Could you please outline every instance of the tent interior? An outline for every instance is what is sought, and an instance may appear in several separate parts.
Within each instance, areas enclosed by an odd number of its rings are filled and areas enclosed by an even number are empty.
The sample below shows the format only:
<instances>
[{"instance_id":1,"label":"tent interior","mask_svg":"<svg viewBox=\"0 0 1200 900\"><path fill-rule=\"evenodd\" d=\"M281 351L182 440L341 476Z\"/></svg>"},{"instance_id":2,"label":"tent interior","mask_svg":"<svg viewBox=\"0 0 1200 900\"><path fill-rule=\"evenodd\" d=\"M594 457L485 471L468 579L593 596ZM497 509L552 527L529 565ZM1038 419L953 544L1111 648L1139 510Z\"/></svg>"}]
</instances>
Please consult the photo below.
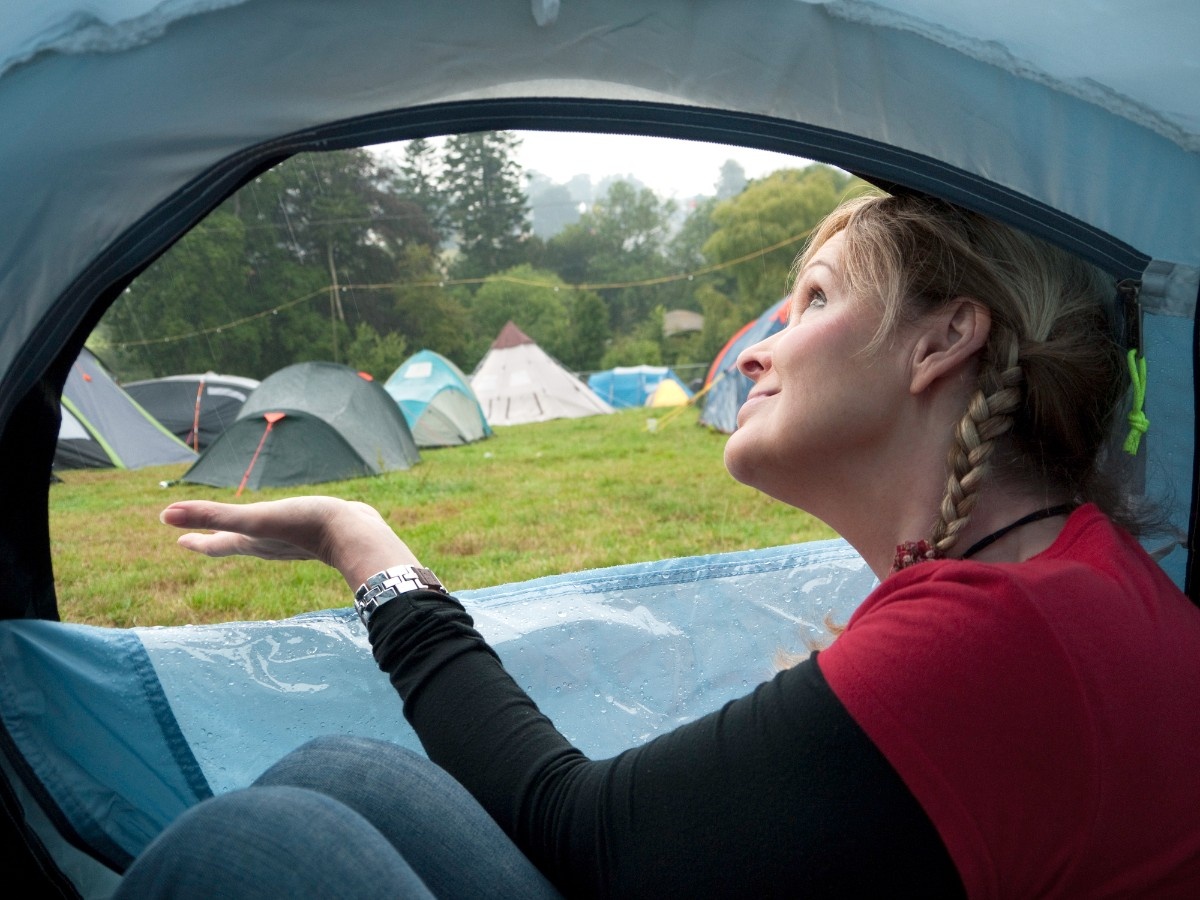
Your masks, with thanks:
<instances>
[{"instance_id":1,"label":"tent interior","mask_svg":"<svg viewBox=\"0 0 1200 900\"><path fill-rule=\"evenodd\" d=\"M492 129L625 133L754 147L838 166L890 190L919 191L952 200L1059 244L1136 286L1112 310L1149 363L1141 490L1165 504L1176 534L1154 548L1170 576L1196 599L1195 309L1200 285L1200 104L1200 25L1185 0L1153 0L1116 10L1095 0L1063 2L1050 20L1033 0L984 7L945 0L773 0L753 7L674 0L473 0L468 4L397 4L388 0L251 0L50 4L20 0L0 16L0 116L24 124L0 142L6 227L0 241L0 489L0 787L6 814L0 839L20 854L19 869L56 896L107 896L132 856L184 807L240 782L263 761L324 728L371 733L387 682L363 689L371 662L364 635L344 609L284 621L166 628L105 629L59 622L50 534L49 487L64 381L99 318L142 271L242 185L296 154ZM825 614L843 618L872 585L857 555L835 542L599 570L478 592L466 598L488 638L525 661L532 692L585 748L603 753L648 738L659 726L711 710L760 671L738 670L746 659L763 660L798 621L815 634ZM287 681L244 664L283 644L314 662ZM786 610L744 601L748 583L786 598ZM647 706L609 734L610 709ZM584 633L596 651L581 659L568 641ZM555 693L566 682L590 687L572 696Z\"/></svg>"}]
</instances>

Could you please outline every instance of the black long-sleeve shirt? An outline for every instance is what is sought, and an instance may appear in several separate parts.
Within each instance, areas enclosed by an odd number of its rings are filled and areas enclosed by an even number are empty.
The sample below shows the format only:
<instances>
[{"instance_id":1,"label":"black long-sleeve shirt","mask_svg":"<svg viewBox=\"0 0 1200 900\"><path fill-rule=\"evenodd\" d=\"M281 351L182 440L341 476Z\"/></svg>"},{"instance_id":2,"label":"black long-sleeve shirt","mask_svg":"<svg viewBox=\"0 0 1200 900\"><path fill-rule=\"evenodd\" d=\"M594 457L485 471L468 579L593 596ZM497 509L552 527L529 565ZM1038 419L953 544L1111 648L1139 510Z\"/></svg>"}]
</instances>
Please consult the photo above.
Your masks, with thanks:
<instances>
[{"instance_id":1,"label":"black long-sleeve shirt","mask_svg":"<svg viewBox=\"0 0 1200 900\"><path fill-rule=\"evenodd\" d=\"M376 659L404 700L405 713L430 757L464 785L541 870L568 896L628 897L655 896L754 897L847 894L932 897L962 895L960 879L934 827L904 784L833 694L812 657L714 712L610 759L592 761L571 745L511 678L459 603L434 592L416 591L385 604L370 621L370 636Z\"/></svg>"}]
</instances>

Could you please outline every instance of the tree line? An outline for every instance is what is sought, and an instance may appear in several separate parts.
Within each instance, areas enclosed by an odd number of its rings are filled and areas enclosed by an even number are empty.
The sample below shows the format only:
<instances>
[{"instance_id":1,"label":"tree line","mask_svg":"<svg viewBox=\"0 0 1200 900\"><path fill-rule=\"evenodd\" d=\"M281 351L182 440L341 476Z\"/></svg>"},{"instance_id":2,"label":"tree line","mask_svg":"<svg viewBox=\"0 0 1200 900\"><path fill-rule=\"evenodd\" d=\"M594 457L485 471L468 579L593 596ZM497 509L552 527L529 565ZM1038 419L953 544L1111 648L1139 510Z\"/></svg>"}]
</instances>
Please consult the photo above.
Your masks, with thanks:
<instances>
[{"instance_id":1,"label":"tree line","mask_svg":"<svg viewBox=\"0 0 1200 900\"><path fill-rule=\"evenodd\" d=\"M294 362L319 359L340 362L385 379L411 352L431 348L470 372L510 318L562 364L580 373L622 365L706 365L734 331L785 293L793 258L811 227L843 197L864 187L858 180L822 164L782 170L695 201L683 217L674 203L631 181L616 181L575 219L547 238L533 233L525 174L515 160L519 137L505 131L451 136L440 149L421 139L405 143L402 158L392 161L363 149L302 154L258 176L230 197L137 278L109 309L96 332L95 347L123 380L211 370L260 378ZM663 315L676 308L703 314L703 331L664 335ZM728 163L721 173L724 187L735 173Z\"/></svg>"}]
</instances>

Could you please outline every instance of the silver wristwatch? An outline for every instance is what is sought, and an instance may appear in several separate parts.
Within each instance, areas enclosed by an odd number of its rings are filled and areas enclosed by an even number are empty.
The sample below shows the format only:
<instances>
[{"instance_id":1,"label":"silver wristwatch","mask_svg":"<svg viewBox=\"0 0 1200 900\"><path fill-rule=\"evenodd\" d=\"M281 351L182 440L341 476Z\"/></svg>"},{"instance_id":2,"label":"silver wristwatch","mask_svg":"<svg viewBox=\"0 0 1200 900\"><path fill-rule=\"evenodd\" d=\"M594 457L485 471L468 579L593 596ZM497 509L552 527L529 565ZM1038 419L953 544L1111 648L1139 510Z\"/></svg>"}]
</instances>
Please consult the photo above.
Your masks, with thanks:
<instances>
[{"instance_id":1,"label":"silver wristwatch","mask_svg":"<svg viewBox=\"0 0 1200 900\"><path fill-rule=\"evenodd\" d=\"M397 565L381 571L369 577L356 591L354 605L364 626L368 625L371 617L378 608L403 593L416 590L433 590L449 596L449 592L430 569L411 565Z\"/></svg>"}]
</instances>

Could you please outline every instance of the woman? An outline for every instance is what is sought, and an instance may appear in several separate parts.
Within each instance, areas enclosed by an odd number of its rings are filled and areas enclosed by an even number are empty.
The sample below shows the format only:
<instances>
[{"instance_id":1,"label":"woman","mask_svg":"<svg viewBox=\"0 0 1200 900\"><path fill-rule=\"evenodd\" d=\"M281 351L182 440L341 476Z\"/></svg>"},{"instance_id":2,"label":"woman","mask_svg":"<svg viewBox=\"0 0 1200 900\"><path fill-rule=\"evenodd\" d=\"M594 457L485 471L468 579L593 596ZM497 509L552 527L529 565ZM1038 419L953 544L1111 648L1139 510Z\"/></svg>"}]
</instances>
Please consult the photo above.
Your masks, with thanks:
<instances>
[{"instance_id":1,"label":"woman","mask_svg":"<svg viewBox=\"0 0 1200 900\"><path fill-rule=\"evenodd\" d=\"M749 896L844 893L997 896L1185 896L1200 889L1200 614L1116 521L1130 521L1109 475L1108 434L1127 385L1107 311L1116 292L1111 279L1061 251L942 202L904 196L852 200L824 221L799 262L788 327L742 354L738 365L755 383L724 454L733 477L824 519L850 541L882 580L834 642L723 709L611 760L589 761L565 741L505 672L460 607L427 570L397 568L390 587L372 575L419 561L373 509L328 498L304 498L244 506L184 501L163 511L164 523L191 530L179 543L203 554L319 559L337 568L357 591L376 659L402 697L432 764L386 745L333 738L299 749L248 789L201 804L168 829L130 870L121 896L152 896L156 886L238 884L249 894L297 889L287 878L352 895L467 896L640 895ZM213 848L217 832L235 849Z\"/></svg>"}]
</instances>

